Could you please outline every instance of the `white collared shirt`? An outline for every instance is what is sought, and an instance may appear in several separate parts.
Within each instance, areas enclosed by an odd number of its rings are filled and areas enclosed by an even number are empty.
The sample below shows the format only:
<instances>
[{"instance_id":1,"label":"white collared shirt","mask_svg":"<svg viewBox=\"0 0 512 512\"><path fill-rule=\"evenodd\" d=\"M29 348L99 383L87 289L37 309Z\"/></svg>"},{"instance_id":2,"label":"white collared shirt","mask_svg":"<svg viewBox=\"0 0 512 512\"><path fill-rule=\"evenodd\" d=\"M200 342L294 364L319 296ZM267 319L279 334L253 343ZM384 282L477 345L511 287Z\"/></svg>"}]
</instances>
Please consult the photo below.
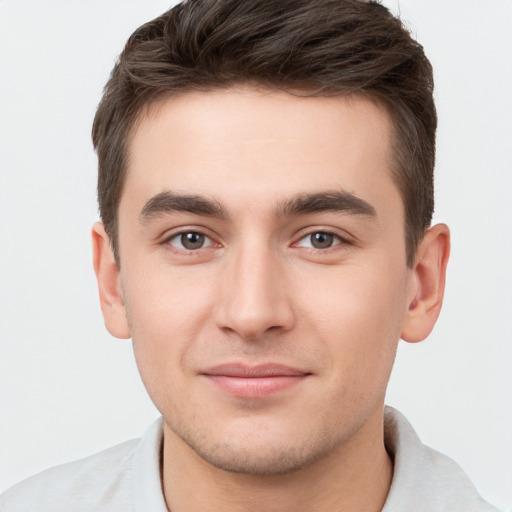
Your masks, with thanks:
<instances>
[{"instance_id":1,"label":"white collared shirt","mask_svg":"<svg viewBox=\"0 0 512 512\"><path fill-rule=\"evenodd\" d=\"M117 512L121 511L140 512L168 512L161 487L160 458L163 434L161 417L147 431L141 439L129 441L84 459L52 468L22 482L0 496L0 512ZM382 512L499 512L483 500L461 468L449 458L423 445L407 420L396 410L386 406L385 417L385 439L386 447L394 461L394 473L391 487Z\"/></svg>"}]
</instances>

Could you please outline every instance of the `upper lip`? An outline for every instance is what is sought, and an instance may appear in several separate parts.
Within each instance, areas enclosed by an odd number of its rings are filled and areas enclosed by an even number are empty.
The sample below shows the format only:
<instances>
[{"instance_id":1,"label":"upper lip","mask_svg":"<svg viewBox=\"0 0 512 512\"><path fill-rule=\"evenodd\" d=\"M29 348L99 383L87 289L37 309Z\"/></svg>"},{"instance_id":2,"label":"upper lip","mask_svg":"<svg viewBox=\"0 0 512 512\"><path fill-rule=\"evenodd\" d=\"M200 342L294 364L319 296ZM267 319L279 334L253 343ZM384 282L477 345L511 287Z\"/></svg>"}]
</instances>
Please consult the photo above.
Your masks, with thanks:
<instances>
[{"instance_id":1,"label":"upper lip","mask_svg":"<svg viewBox=\"0 0 512 512\"><path fill-rule=\"evenodd\" d=\"M240 378L259 378L285 376L305 376L311 373L296 368L285 365L273 363L254 365L250 365L239 363L229 363L227 364L222 364L205 369L200 372L201 374L211 376L222 376Z\"/></svg>"}]
</instances>

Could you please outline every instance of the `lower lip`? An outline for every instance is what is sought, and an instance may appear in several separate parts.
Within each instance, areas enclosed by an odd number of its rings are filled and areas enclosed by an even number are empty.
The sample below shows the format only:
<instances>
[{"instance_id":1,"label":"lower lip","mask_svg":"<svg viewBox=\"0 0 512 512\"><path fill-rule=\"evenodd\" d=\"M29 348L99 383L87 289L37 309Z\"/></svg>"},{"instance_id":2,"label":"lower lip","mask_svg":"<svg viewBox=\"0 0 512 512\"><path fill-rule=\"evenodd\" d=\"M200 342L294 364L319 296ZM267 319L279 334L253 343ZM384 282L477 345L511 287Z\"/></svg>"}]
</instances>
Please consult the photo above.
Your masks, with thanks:
<instances>
[{"instance_id":1,"label":"lower lip","mask_svg":"<svg viewBox=\"0 0 512 512\"><path fill-rule=\"evenodd\" d=\"M292 387L300 383L307 375L280 376L258 377L253 377L249 378L218 375L208 375L209 380L225 392L233 396L240 398L260 398L270 396Z\"/></svg>"}]
</instances>

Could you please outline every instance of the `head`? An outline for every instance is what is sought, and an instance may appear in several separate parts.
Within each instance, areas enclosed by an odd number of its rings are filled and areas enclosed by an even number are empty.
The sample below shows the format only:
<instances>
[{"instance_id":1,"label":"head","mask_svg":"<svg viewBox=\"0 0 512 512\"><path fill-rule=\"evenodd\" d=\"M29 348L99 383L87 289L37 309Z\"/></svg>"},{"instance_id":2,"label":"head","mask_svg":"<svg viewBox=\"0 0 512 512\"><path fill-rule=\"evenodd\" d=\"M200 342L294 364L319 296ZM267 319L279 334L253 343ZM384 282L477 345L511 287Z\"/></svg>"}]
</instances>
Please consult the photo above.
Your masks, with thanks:
<instances>
[{"instance_id":1,"label":"head","mask_svg":"<svg viewBox=\"0 0 512 512\"><path fill-rule=\"evenodd\" d=\"M433 84L432 68L421 47L387 9L376 2L360 0L323 0L316 2L293 0L289 2L222 0L198 0L183 2L136 30L129 39L107 83L93 126L93 142L99 158L98 196L101 219L110 238L115 257L120 265L118 242L118 210L127 171L129 142L140 117L151 104L174 95L197 90L207 91L245 84L302 96L335 96L359 93L371 98L386 109L392 121L392 177L400 192L406 213L404 234L406 238L407 263L412 265L416 248L431 220L433 209L433 175L437 118L432 94Z\"/></svg>"},{"instance_id":2,"label":"head","mask_svg":"<svg viewBox=\"0 0 512 512\"><path fill-rule=\"evenodd\" d=\"M427 229L432 211L432 175L436 118L432 98L432 72L421 48L387 10L375 3L350 0L235 1L203 0L183 3L133 33L109 81L94 124L93 136L99 157L99 200L103 223L93 229L95 264L105 322L111 333L120 338L132 337L137 363L148 392L165 418L166 450L194 454L224 471L261 474L289 473L340 453L369 450L382 440L382 407L399 337L418 342L432 330L441 305L448 248L448 231L442 225Z\"/></svg>"}]
</instances>

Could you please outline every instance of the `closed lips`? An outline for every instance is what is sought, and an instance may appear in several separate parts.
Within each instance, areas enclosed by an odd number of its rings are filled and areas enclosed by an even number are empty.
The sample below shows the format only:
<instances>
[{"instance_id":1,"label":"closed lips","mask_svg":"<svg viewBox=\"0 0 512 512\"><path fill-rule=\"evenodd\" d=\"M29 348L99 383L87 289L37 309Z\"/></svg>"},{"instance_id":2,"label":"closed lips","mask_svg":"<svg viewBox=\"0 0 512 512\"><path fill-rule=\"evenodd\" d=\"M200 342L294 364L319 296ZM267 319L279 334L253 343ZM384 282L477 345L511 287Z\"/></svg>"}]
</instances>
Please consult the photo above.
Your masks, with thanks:
<instances>
[{"instance_id":1,"label":"closed lips","mask_svg":"<svg viewBox=\"0 0 512 512\"><path fill-rule=\"evenodd\" d=\"M269 364L253 366L227 364L217 366L200 373L213 382L217 388L224 392L237 398L248 398L246 399L262 398L273 395L290 388L297 384L310 375L311 373L287 366L276 364Z\"/></svg>"}]
</instances>

